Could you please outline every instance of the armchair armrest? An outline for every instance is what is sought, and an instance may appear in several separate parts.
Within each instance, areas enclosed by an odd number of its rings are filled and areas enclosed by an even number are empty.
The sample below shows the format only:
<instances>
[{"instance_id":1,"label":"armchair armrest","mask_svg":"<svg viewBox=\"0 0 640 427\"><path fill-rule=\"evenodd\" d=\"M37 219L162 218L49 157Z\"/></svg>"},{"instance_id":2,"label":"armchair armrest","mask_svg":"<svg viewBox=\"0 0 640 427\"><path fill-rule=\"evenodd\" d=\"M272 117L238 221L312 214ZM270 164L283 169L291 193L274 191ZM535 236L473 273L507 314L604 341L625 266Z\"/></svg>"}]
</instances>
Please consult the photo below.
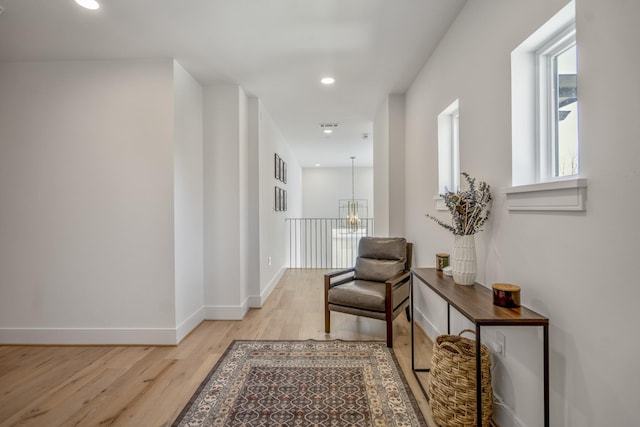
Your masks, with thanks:
<instances>
[{"instance_id":1,"label":"armchair armrest","mask_svg":"<svg viewBox=\"0 0 640 427\"><path fill-rule=\"evenodd\" d=\"M410 271L405 271L391 278L385 282L385 298L387 303L391 309L395 307L396 302L393 301L393 295L394 289L398 288L406 284L410 279Z\"/></svg>"},{"instance_id":2,"label":"armchair armrest","mask_svg":"<svg viewBox=\"0 0 640 427\"><path fill-rule=\"evenodd\" d=\"M334 277L350 273L351 272L355 272L355 267L351 267L349 268L332 271L328 273L325 274L325 277L333 278Z\"/></svg>"},{"instance_id":3,"label":"armchair armrest","mask_svg":"<svg viewBox=\"0 0 640 427\"><path fill-rule=\"evenodd\" d=\"M355 267L345 269L337 270L325 274L324 277L325 289L327 290L334 286L348 282L352 280L355 274ZM335 278L340 278L340 279L334 282L335 281L331 280ZM341 276L347 276L341 278Z\"/></svg>"},{"instance_id":4,"label":"armchair armrest","mask_svg":"<svg viewBox=\"0 0 640 427\"><path fill-rule=\"evenodd\" d=\"M410 279L410 271L405 271L389 279L385 282L387 285L394 286L404 283Z\"/></svg>"}]
</instances>

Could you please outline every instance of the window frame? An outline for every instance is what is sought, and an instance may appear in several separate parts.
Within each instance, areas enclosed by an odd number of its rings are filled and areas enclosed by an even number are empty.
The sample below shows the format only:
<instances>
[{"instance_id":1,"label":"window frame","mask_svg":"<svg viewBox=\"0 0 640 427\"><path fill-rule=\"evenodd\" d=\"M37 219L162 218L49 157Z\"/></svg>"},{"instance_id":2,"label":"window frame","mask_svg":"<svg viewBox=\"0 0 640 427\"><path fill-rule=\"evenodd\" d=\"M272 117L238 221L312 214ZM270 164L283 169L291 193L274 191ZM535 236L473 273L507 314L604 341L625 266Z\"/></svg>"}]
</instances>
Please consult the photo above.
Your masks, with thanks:
<instances>
[{"instance_id":1,"label":"window frame","mask_svg":"<svg viewBox=\"0 0 640 427\"><path fill-rule=\"evenodd\" d=\"M546 172L550 163L545 156L549 151L547 147L540 144L540 136L543 132L539 122L540 115L538 105L542 99L538 87L539 68L536 62L536 53L549 48L563 35L572 36L575 40L575 1L571 0L560 10L511 52L511 80L512 180L511 187L504 188L503 192L506 196L506 203L508 211L586 211L586 203L587 181L579 170L577 175L554 177ZM578 145L578 164L580 168L580 145ZM544 159L547 169L541 173ZM544 147L544 151L539 148Z\"/></svg>"},{"instance_id":2,"label":"window frame","mask_svg":"<svg viewBox=\"0 0 640 427\"><path fill-rule=\"evenodd\" d=\"M579 165L577 173L573 175L558 175L558 108L556 94L558 89L557 80L557 69L555 59L560 55L576 45L576 32L575 23L573 22L549 38L535 53L536 83L536 142L535 147L536 151L535 166L536 174L535 181L539 183L579 176ZM578 148L578 166L581 153Z\"/></svg>"},{"instance_id":3,"label":"window frame","mask_svg":"<svg viewBox=\"0 0 640 427\"><path fill-rule=\"evenodd\" d=\"M438 115L438 154L439 194L443 194L446 190L457 191L460 185L460 154L459 99L456 99Z\"/></svg>"}]
</instances>

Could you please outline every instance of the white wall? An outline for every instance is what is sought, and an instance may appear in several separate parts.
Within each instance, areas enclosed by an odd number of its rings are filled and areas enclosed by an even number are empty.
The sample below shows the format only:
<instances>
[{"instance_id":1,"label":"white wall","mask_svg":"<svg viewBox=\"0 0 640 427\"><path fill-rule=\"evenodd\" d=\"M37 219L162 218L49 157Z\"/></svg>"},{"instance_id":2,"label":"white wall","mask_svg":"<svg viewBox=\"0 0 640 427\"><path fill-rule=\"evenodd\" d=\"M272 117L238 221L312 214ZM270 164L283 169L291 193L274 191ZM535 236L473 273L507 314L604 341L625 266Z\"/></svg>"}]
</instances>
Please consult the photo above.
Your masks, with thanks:
<instances>
[{"instance_id":1,"label":"white wall","mask_svg":"<svg viewBox=\"0 0 640 427\"><path fill-rule=\"evenodd\" d=\"M388 161L389 165L389 204L387 208L389 212L389 236L405 236L405 182L406 178L405 163L405 95L389 95L389 157Z\"/></svg>"},{"instance_id":2,"label":"white wall","mask_svg":"<svg viewBox=\"0 0 640 427\"><path fill-rule=\"evenodd\" d=\"M259 149L260 227L259 243L260 247L259 263L260 267L260 294L255 296L255 300L252 305L259 306L264 302L283 273L288 261L288 255L285 250L287 238L285 218L301 216L301 169L296 159L290 150L281 132L265 108L259 100L255 100L253 105L254 123L258 122ZM274 178L274 156L276 152L287 164L288 179L286 184ZM274 190L276 186L287 190L288 210L283 212L276 212L274 202Z\"/></svg>"},{"instance_id":3,"label":"white wall","mask_svg":"<svg viewBox=\"0 0 640 427\"><path fill-rule=\"evenodd\" d=\"M257 98L246 96L240 87L233 85L220 85L206 88L204 106L204 189L205 317L209 319L241 319L250 307L261 307L284 271L286 234L284 217L300 213L300 169L275 123ZM290 209L286 212L274 212L274 185L287 189ZM276 152L287 162L289 177L287 185L274 179L274 156Z\"/></svg>"},{"instance_id":4,"label":"white wall","mask_svg":"<svg viewBox=\"0 0 640 427\"><path fill-rule=\"evenodd\" d=\"M339 200L352 198L352 168L338 167L330 168L316 167L316 168L302 168L302 218L339 218ZM374 218L373 206L374 202L373 185L373 167L354 167L355 198L368 200L368 218Z\"/></svg>"},{"instance_id":5,"label":"white wall","mask_svg":"<svg viewBox=\"0 0 640 427\"><path fill-rule=\"evenodd\" d=\"M244 280L241 270L243 251L242 232L244 216L239 212L243 204L245 180L241 175L246 169L245 150L241 133L241 98L246 96L238 85L218 85L207 87L204 92L204 185L204 277L205 317L209 319L241 319L248 309L246 298L243 298Z\"/></svg>"},{"instance_id":6,"label":"white wall","mask_svg":"<svg viewBox=\"0 0 640 427\"><path fill-rule=\"evenodd\" d=\"M640 53L635 45L640 36L635 20L640 14L639 2L577 0L577 37L579 64L581 159L582 176L589 178L587 213L566 214L546 213L508 213L501 189L511 185L510 52L567 3L561 0L537 1L487 0L468 2L406 94L407 237L415 242L416 266L434 266L435 252L450 252L452 236L424 217L425 212L436 213L434 198L438 190L437 153L437 115L456 98L460 98L460 168L493 186L494 201L491 224L476 237L479 263L478 280L488 286L495 282L511 282L522 286L522 303L550 318L551 426L636 425L638 400L635 386L640 380L640 371L634 368L640 349L629 326L637 323L633 316L640 294L633 268L640 231L635 218L640 203L632 197L633 185L639 185L637 136L640 130L635 119L640 111L637 77L640 73ZM501 427L513 426L516 418L525 427L542 426L542 349L540 332L529 328L503 328L507 341L505 358L495 358L494 388L506 401L510 410L496 409ZM434 295L423 292L417 295L420 320L427 330L446 333L445 305ZM495 337L495 329L486 329L485 338ZM455 329L465 323L454 314Z\"/></svg>"},{"instance_id":7,"label":"white wall","mask_svg":"<svg viewBox=\"0 0 640 427\"><path fill-rule=\"evenodd\" d=\"M0 231L0 342L78 343L170 343L175 342L174 274L173 143L173 66L171 60L151 61L108 61L0 63Z\"/></svg>"},{"instance_id":8,"label":"white wall","mask_svg":"<svg viewBox=\"0 0 640 427\"><path fill-rule=\"evenodd\" d=\"M260 169L260 127L259 118L260 100L255 97L247 97L247 179L248 183L247 204L247 245L248 249L247 256L247 278L250 307L261 307L262 303L260 299L261 291L261 281L260 228L261 173L266 173Z\"/></svg>"},{"instance_id":9,"label":"white wall","mask_svg":"<svg viewBox=\"0 0 640 427\"><path fill-rule=\"evenodd\" d=\"M405 96L394 94L388 96L379 108L374 121L373 149L374 153L374 191L377 202L375 206L376 235L383 236L405 236L405 181L406 177L405 164Z\"/></svg>"},{"instance_id":10,"label":"white wall","mask_svg":"<svg viewBox=\"0 0 640 427\"><path fill-rule=\"evenodd\" d=\"M174 180L175 250L175 294L177 337L178 342L204 319L203 309L204 292L203 285L203 157L203 91L201 85L175 60L173 64L174 90Z\"/></svg>"},{"instance_id":11,"label":"white wall","mask_svg":"<svg viewBox=\"0 0 640 427\"><path fill-rule=\"evenodd\" d=\"M249 256L252 245L258 244L257 240L251 238L249 234L249 222L250 214L248 210L250 193L249 188L250 183L248 174L249 164L248 115L248 99L240 87L238 104L239 126L238 134L239 153L238 164L239 204L236 213L239 220L239 239L240 243L239 254L239 277L240 299L243 305L249 303L249 285L248 281L249 273Z\"/></svg>"},{"instance_id":12,"label":"white wall","mask_svg":"<svg viewBox=\"0 0 640 427\"><path fill-rule=\"evenodd\" d=\"M240 87L233 85L213 86L205 90L174 60L155 61L99 61L4 64L0 67L2 102L0 106L0 193L2 200L0 222L0 343L89 343L175 344L204 319L241 319L250 306L260 307L285 269L285 216L301 214L301 170L274 122L256 98L248 99ZM273 211L273 156L276 151L288 162L289 182L283 185L289 193L289 212Z\"/></svg>"}]
</instances>

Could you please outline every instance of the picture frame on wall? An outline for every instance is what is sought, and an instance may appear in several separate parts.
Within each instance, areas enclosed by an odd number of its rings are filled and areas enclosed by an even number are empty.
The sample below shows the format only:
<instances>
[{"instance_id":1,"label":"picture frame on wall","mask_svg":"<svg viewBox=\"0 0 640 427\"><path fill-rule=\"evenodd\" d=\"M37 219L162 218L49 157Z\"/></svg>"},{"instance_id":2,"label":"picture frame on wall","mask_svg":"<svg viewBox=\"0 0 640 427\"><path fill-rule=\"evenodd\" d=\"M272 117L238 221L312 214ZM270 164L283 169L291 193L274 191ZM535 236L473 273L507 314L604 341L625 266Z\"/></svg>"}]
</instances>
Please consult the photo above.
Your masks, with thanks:
<instances>
[{"instance_id":1,"label":"picture frame on wall","mask_svg":"<svg viewBox=\"0 0 640 427\"><path fill-rule=\"evenodd\" d=\"M275 196L274 194L275 199L274 202L275 208L274 210L278 212L282 212L287 211L287 191L281 188L276 186L275 189Z\"/></svg>"},{"instance_id":2,"label":"picture frame on wall","mask_svg":"<svg viewBox=\"0 0 640 427\"><path fill-rule=\"evenodd\" d=\"M281 159L277 153L275 153L274 156L274 173L275 179L280 180L281 175L281 171L280 167L281 163Z\"/></svg>"},{"instance_id":3,"label":"picture frame on wall","mask_svg":"<svg viewBox=\"0 0 640 427\"><path fill-rule=\"evenodd\" d=\"M287 182L287 165L285 161L276 153L274 153L274 175L275 179L286 184Z\"/></svg>"}]
</instances>

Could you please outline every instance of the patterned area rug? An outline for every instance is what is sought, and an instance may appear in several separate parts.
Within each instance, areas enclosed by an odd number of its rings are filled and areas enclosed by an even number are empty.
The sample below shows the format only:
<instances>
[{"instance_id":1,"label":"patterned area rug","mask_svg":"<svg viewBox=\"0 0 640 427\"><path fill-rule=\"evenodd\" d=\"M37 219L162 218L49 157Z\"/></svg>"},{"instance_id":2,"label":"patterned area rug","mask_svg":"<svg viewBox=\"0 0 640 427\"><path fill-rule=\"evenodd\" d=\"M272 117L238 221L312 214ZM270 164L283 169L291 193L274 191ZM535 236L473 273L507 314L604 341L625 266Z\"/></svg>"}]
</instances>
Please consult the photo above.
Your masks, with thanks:
<instances>
[{"instance_id":1,"label":"patterned area rug","mask_svg":"<svg viewBox=\"0 0 640 427\"><path fill-rule=\"evenodd\" d=\"M385 426L410 427L427 426L392 352L383 342L310 341L234 341L204 381L172 426L261 427L288 426L341 427L374 427Z\"/></svg>"}]
</instances>

